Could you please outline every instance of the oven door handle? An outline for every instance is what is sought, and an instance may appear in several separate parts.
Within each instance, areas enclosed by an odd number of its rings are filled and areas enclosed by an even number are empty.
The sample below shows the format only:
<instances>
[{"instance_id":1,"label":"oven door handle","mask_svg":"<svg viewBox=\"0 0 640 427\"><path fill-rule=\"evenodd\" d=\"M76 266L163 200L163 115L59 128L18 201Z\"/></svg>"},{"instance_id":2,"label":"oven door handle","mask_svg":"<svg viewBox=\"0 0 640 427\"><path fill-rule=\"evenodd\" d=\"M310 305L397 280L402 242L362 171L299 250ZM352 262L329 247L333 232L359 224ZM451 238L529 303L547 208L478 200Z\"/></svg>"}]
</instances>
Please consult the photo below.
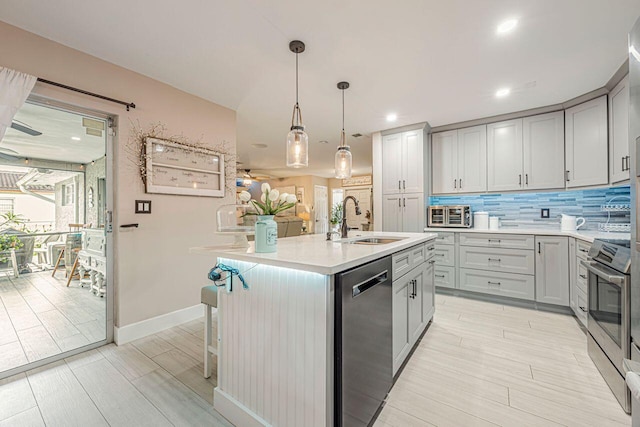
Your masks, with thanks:
<instances>
[{"instance_id":1,"label":"oven door handle","mask_svg":"<svg viewBox=\"0 0 640 427\"><path fill-rule=\"evenodd\" d=\"M581 259L581 264L587 268L591 272L609 282L620 286L624 285L626 277L621 275L612 275L598 267L592 262L587 262Z\"/></svg>"}]
</instances>

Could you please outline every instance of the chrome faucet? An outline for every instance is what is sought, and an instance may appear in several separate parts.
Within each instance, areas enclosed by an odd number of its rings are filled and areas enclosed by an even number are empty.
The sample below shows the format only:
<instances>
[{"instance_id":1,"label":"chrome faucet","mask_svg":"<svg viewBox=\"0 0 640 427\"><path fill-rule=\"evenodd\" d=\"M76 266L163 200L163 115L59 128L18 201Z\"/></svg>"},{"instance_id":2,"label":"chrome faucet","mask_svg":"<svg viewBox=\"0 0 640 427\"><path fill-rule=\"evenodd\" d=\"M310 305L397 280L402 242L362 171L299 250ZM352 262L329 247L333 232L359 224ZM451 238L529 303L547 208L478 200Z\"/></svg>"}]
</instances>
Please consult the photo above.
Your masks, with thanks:
<instances>
[{"instance_id":1,"label":"chrome faucet","mask_svg":"<svg viewBox=\"0 0 640 427\"><path fill-rule=\"evenodd\" d=\"M342 214L343 216L341 226L341 238L348 238L348 230L346 214L346 202L350 199L354 201L355 207L355 211L356 215L361 215L361 210L360 210L358 201L352 196L348 196L343 199L342 205Z\"/></svg>"}]
</instances>

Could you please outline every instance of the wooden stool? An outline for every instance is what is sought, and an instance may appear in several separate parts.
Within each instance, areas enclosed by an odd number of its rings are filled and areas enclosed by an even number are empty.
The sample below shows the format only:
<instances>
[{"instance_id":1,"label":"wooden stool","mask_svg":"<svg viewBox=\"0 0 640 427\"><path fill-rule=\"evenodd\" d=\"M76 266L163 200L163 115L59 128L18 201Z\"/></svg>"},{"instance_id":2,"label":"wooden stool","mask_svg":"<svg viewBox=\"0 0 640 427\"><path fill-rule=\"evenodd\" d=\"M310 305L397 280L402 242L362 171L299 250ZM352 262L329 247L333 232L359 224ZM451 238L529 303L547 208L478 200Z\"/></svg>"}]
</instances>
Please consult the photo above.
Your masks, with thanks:
<instances>
[{"instance_id":1,"label":"wooden stool","mask_svg":"<svg viewBox=\"0 0 640 427\"><path fill-rule=\"evenodd\" d=\"M55 265L52 273L52 277L55 277L55 274L59 268L60 263L64 256L65 252L65 247L61 248L60 252Z\"/></svg>"},{"instance_id":2,"label":"wooden stool","mask_svg":"<svg viewBox=\"0 0 640 427\"><path fill-rule=\"evenodd\" d=\"M78 267L79 259L78 253L79 253L81 249L80 248L76 248L72 251L76 253L76 256L70 272L66 286L69 287L70 284L76 273L77 267ZM78 277L80 281L82 278L78 273ZM55 274L55 269L54 272Z\"/></svg>"},{"instance_id":3,"label":"wooden stool","mask_svg":"<svg viewBox=\"0 0 640 427\"><path fill-rule=\"evenodd\" d=\"M218 354L217 348L212 345L213 341L212 330L212 308L217 308L217 286L206 286L201 289L201 301L205 306L205 318L204 341L204 378L210 378L212 369L211 364L211 356Z\"/></svg>"}]
</instances>

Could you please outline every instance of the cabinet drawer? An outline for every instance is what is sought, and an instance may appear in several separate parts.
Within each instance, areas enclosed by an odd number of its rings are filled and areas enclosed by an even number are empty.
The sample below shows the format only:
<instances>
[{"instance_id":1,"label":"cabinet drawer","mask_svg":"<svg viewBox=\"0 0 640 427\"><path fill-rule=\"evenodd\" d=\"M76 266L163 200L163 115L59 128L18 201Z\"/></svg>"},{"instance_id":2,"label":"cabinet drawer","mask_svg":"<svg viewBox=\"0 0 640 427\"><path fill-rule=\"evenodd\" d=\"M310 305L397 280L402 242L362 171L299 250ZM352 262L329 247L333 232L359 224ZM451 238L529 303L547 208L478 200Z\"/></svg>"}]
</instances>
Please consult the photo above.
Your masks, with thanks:
<instances>
[{"instance_id":1,"label":"cabinet drawer","mask_svg":"<svg viewBox=\"0 0 640 427\"><path fill-rule=\"evenodd\" d=\"M577 288L581 290L586 295L588 291L587 280L588 282L588 271L586 267L582 265L579 258L577 258L577 268L576 266L577 275L576 280Z\"/></svg>"},{"instance_id":2,"label":"cabinet drawer","mask_svg":"<svg viewBox=\"0 0 640 427\"><path fill-rule=\"evenodd\" d=\"M494 248L507 248L533 250L534 248L534 235L500 234L465 233L464 233L460 233L460 245L463 246L489 247Z\"/></svg>"},{"instance_id":3,"label":"cabinet drawer","mask_svg":"<svg viewBox=\"0 0 640 427\"><path fill-rule=\"evenodd\" d=\"M533 251L517 249L503 249L470 247L466 247L460 246L460 267L502 272L533 275L534 271L535 260Z\"/></svg>"},{"instance_id":4,"label":"cabinet drawer","mask_svg":"<svg viewBox=\"0 0 640 427\"><path fill-rule=\"evenodd\" d=\"M435 254L436 249L436 245L434 241L432 241L425 244L425 260L429 260L433 258Z\"/></svg>"},{"instance_id":5,"label":"cabinet drawer","mask_svg":"<svg viewBox=\"0 0 640 427\"><path fill-rule=\"evenodd\" d=\"M576 296L576 307L575 312L577 317L585 327L587 326L588 308L588 301L587 294L578 289Z\"/></svg>"},{"instance_id":6,"label":"cabinet drawer","mask_svg":"<svg viewBox=\"0 0 640 427\"><path fill-rule=\"evenodd\" d=\"M580 258L586 260L588 259L588 253L590 249L591 245L590 243L586 242L576 239L576 256Z\"/></svg>"},{"instance_id":7,"label":"cabinet drawer","mask_svg":"<svg viewBox=\"0 0 640 427\"><path fill-rule=\"evenodd\" d=\"M441 245L435 245L435 257L436 265L441 266L455 266L455 246Z\"/></svg>"},{"instance_id":8,"label":"cabinet drawer","mask_svg":"<svg viewBox=\"0 0 640 427\"><path fill-rule=\"evenodd\" d=\"M396 280L417 266L423 263L427 260L427 246L433 247L430 242L429 244L421 244L397 253L392 256L392 276L393 280ZM435 252L433 250L428 252Z\"/></svg>"},{"instance_id":9,"label":"cabinet drawer","mask_svg":"<svg viewBox=\"0 0 640 427\"><path fill-rule=\"evenodd\" d=\"M434 269L435 285L436 287L455 288L455 268L448 266L441 266L436 264Z\"/></svg>"},{"instance_id":10,"label":"cabinet drawer","mask_svg":"<svg viewBox=\"0 0 640 427\"><path fill-rule=\"evenodd\" d=\"M522 299L533 300L534 296L535 285L533 276L507 273L503 273L492 271L484 271L461 268L459 288L465 290L504 296Z\"/></svg>"},{"instance_id":11,"label":"cabinet drawer","mask_svg":"<svg viewBox=\"0 0 640 427\"><path fill-rule=\"evenodd\" d=\"M436 243L439 245L454 245L455 243L455 234L452 232L438 232L437 234Z\"/></svg>"}]
</instances>

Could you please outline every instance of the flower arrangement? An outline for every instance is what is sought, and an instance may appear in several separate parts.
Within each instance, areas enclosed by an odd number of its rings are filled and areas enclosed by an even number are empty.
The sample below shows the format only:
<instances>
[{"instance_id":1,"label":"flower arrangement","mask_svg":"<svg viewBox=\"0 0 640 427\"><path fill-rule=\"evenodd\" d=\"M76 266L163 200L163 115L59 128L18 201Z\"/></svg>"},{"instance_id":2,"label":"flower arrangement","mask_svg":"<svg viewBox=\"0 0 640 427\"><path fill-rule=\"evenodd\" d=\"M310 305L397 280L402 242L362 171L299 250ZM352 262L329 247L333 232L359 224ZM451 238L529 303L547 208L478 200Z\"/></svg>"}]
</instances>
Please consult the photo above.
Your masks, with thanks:
<instances>
[{"instance_id":1,"label":"flower arrangement","mask_svg":"<svg viewBox=\"0 0 640 427\"><path fill-rule=\"evenodd\" d=\"M296 195L284 193L280 194L278 190L275 189L271 190L269 183L263 183L261 187L262 193L260 202L251 199L250 193L246 191L242 191L239 195L240 200L244 202L250 202L256 210L256 213L250 212L245 215L275 215L295 206L297 201Z\"/></svg>"}]
</instances>

